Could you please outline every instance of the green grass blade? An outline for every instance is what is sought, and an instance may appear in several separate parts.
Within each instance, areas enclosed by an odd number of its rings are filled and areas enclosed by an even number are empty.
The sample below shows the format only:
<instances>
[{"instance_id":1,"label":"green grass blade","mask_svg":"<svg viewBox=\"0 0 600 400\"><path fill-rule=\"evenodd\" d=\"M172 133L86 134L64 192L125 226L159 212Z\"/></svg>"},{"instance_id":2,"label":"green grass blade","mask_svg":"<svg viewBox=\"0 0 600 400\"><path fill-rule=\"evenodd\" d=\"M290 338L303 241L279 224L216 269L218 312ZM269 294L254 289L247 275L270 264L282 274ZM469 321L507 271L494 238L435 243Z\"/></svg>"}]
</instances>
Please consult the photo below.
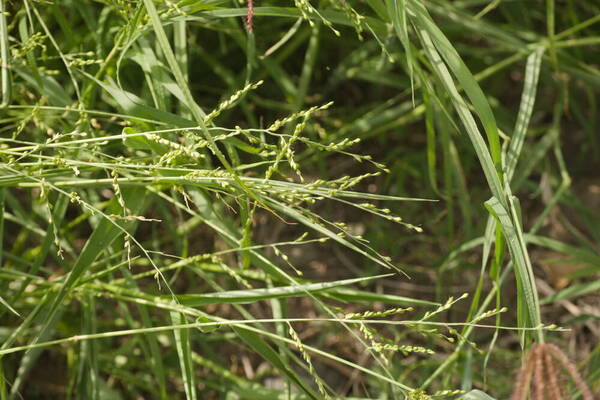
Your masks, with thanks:
<instances>
[{"instance_id":1,"label":"green grass blade","mask_svg":"<svg viewBox=\"0 0 600 400\"><path fill-rule=\"evenodd\" d=\"M377 302L392 304L407 305L434 306L438 306L441 304L435 302L417 298L411 298L389 294L381 293L375 293L365 290L360 290L348 288L333 288L319 294L319 296L333 299L338 301L353 302L357 301L370 303Z\"/></svg>"},{"instance_id":2,"label":"green grass blade","mask_svg":"<svg viewBox=\"0 0 600 400\"><path fill-rule=\"evenodd\" d=\"M176 297L181 304L194 307L212 304L243 304L263 300L300 296L309 293L315 294L342 286L359 283L391 276L391 274L368 277L342 280L332 282L314 283L301 285L245 290L241 290L192 295L177 295Z\"/></svg>"},{"instance_id":3,"label":"green grass blade","mask_svg":"<svg viewBox=\"0 0 600 400\"><path fill-rule=\"evenodd\" d=\"M197 104L194 100L189 88L188 82L180 66L170 45L154 3L150 0L143 0L146 9L159 44L167 61L167 63L173 74L178 85L183 92L187 107L192 113L196 121L200 123L206 115L202 109Z\"/></svg>"},{"instance_id":4,"label":"green grass blade","mask_svg":"<svg viewBox=\"0 0 600 400\"><path fill-rule=\"evenodd\" d=\"M426 52L436 73L440 79L449 95L471 141L481 165L492 194L499 199L503 199L504 195L500 179L496 169L495 164L481 135L474 119L467 105L459 93L447 68L432 41L427 30L423 27L419 32ZM423 24L427 26L428 22Z\"/></svg>"},{"instance_id":5,"label":"green grass blade","mask_svg":"<svg viewBox=\"0 0 600 400\"><path fill-rule=\"evenodd\" d=\"M528 57L525 75L525 80L517 120L506 157L506 164L505 169L508 181L511 180L515 170L520 153L522 149L526 133L534 107L542 58L544 51L544 47L539 47Z\"/></svg>"},{"instance_id":6,"label":"green grass blade","mask_svg":"<svg viewBox=\"0 0 600 400\"><path fill-rule=\"evenodd\" d=\"M524 239L529 243L547 248L570 256L569 259L575 263L579 263L588 264L592 266L596 266L600 270L600 255L599 255L592 251L581 248L575 247L554 239L529 233L524 235Z\"/></svg>"},{"instance_id":7,"label":"green grass blade","mask_svg":"<svg viewBox=\"0 0 600 400\"><path fill-rule=\"evenodd\" d=\"M417 15L413 22L419 30L427 31L427 38L430 38L430 45L433 45L441 55L449 69L454 74L472 103L476 113L481 121L487 136L489 146L489 150L495 167L499 174L501 173L501 151L498 131L495 119L489 104L479 85L458 54L454 47L438 27L432 20L423 4L416 2L409 2L409 9ZM434 63L440 61L431 60Z\"/></svg>"},{"instance_id":8,"label":"green grass blade","mask_svg":"<svg viewBox=\"0 0 600 400\"><path fill-rule=\"evenodd\" d=\"M85 398L98 400L100 395L98 368L98 358L97 349L98 343L91 341L80 343L78 380L78 390L79 398ZM96 334L96 309L94 296L88 292L82 302L83 306L83 324L82 334Z\"/></svg>"},{"instance_id":9,"label":"green grass blade","mask_svg":"<svg viewBox=\"0 0 600 400\"><path fill-rule=\"evenodd\" d=\"M556 293L541 300L540 304L544 305L551 304L555 302L560 300L572 298L599 291L600 289L600 281L594 281L573 285L568 287Z\"/></svg>"},{"instance_id":10,"label":"green grass blade","mask_svg":"<svg viewBox=\"0 0 600 400\"><path fill-rule=\"evenodd\" d=\"M6 300L0 296L0 304L2 305L9 311L18 317L22 318L21 317L21 316Z\"/></svg>"},{"instance_id":11,"label":"green grass blade","mask_svg":"<svg viewBox=\"0 0 600 400\"><path fill-rule=\"evenodd\" d=\"M405 52L407 69L408 69L408 74L410 78L411 89L414 104L414 83L413 70L417 65L417 64L412 53L411 44L409 38L408 25L406 13L407 9L407 0L388 0L386 1L388 16L402 45Z\"/></svg>"},{"instance_id":12,"label":"green grass blade","mask_svg":"<svg viewBox=\"0 0 600 400\"><path fill-rule=\"evenodd\" d=\"M11 103L12 91L12 84L9 53L9 40L7 26L6 16L8 12L6 9L5 0L0 0L0 57L1 61L0 72L0 81L1 87L0 91L1 95L0 104L0 109L7 107Z\"/></svg>"},{"instance_id":13,"label":"green grass blade","mask_svg":"<svg viewBox=\"0 0 600 400\"><path fill-rule=\"evenodd\" d=\"M520 227L514 225L515 217L514 213L511 215L496 198L492 198L485 203L486 207L501 225L513 260L515 264L515 270L520 288L518 292L518 302L523 309L527 311L527 319L526 326L533 328L539 327L541 323L539 311L540 307L532 269L527 250L522 235ZM540 331L537 331L538 339L543 342Z\"/></svg>"},{"instance_id":14,"label":"green grass blade","mask_svg":"<svg viewBox=\"0 0 600 400\"><path fill-rule=\"evenodd\" d=\"M305 102L312 75L314 71L319 49L320 24L318 23L312 27L310 39L307 48L301 73L299 78L294 105L294 112L300 111Z\"/></svg>"},{"instance_id":15,"label":"green grass blade","mask_svg":"<svg viewBox=\"0 0 600 400\"><path fill-rule=\"evenodd\" d=\"M157 120L168 125L176 127L191 127L195 126L194 122L163 110L160 110L146 105L143 100L134 94L120 89L116 87L98 80L89 74L81 72L87 77L93 81L111 95L111 96L117 103L123 112L130 115L146 119Z\"/></svg>"},{"instance_id":16,"label":"green grass blade","mask_svg":"<svg viewBox=\"0 0 600 400\"><path fill-rule=\"evenodd\" d=\"M173 331L180 366L181 374L185 390L187 400L196 400L197 396L195 375L191 357L190 329L178 329ZM186 322L185 315L175 312L170 312L173 325L180 325Z\"/></svg>"}]
</instances>

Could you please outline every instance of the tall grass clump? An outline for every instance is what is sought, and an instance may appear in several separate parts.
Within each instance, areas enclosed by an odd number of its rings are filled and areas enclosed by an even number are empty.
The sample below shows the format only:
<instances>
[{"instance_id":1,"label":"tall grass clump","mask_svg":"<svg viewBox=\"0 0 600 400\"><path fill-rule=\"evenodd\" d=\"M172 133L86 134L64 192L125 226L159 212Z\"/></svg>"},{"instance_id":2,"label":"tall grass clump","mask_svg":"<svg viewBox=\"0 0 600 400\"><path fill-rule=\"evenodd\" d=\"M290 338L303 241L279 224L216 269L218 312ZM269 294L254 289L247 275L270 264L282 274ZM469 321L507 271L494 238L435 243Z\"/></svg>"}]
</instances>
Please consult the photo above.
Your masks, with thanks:
<instances>
[{"instance_id":1,"label":"tall grass clump","mask_svg":"<svg viewBox=\"0 0 600 400\"><path fill-rule=\"evenodd\" d=\"M293 1L12 1L0 0L0 55L1 59L0 214L0 398L163 399L503 398L551 395L557 398L590 398L599 378L600 352L586 295L598 291L598 214L581 201L574 177L580 177L592 191L600 185L587 169L600 158L597 136L598 58L588 49L599 45L600 7L591 3L447 1L443 0ZM545 253L578 267L561 273ZM541 271L552 271L566 284L554 287ZM566 152L575 147L588 164Z\"/></svg>"}]
</instances>

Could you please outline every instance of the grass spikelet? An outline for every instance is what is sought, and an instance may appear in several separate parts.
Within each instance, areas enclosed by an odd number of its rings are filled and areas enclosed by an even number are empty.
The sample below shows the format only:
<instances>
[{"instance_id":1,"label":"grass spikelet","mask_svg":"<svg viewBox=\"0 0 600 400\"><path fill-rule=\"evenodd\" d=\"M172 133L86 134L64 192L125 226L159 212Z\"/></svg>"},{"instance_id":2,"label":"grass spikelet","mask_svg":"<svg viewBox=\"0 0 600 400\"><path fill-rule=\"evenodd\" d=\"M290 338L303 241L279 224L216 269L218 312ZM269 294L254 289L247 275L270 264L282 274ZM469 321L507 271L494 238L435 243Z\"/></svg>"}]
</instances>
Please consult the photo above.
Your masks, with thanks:
<instances>
[{"instance_id":1,"label":"grass spikelet","mask_svg":"<svg viewBox=\"0 0 600 400\"><path fill-rule=\"evenodd\" d=\"M302 356L308 367L308 373L312 376L323 399L331 400L331 398L326 390L323 382L317 373L313 365L312 360L310 354L306 351L302 342L297 333L293 328L291 324L288 321L288 332L293 340L296 347Z\"/></svg>"},{"instance_id":2,"label":"grass spikelet","mask_svg":"<svg viewBox=\"0 0 600 400\"><path fill-rule=\"evenodd\" d=\"M367 311L360 313L350 313L345 315L345 319L356 319L358 320L363 319L384 318L390 316L402 314L413 311L414 309L413 307L401 308L403 307L399 307L381 311Z\"/></svg>"},{"instance_id":3,"label":"grass spikelet","mask_svg":"<svg viewBox=\"0 0 600 400\"><path fill-rule=\"evenodd\" d=\"M254 90L260 86L265 82L259 81L257 82L248 84L243 88L237 91L233 94L227 99L219 104L215 109L204 118L205 123L208 125L218 116L225 110L235 105L237 101L244 97L250 91Z\"/></svg>"},{"instance_id":4,"label":"grass spikelet","mask_svg":"<svg viewBox=\"0 0 600 400\"><path fill-rule=\"evenodd\" d=\"M312 26L314 25L313 16L318 17L323 24L333 31L336 36L340 36L339 31L334 28L332 23L321 15L321 14L317 9L313 7L309 0L294 0L295 6L300 10L302 14L304 19Z\"/></svg>"},{"instance_id":5,"label":"grass spikelet","mask_svg":"<svg viewBox=\"0 0 600 400\"><path fill-rule=\"evenodd\" d=\"M275 132L285 125L295 120L299 119L308 120L311 116L319 111L326 110L333 105L333 102L330 102L320 106L315 106L305 110L300 111L289 116L283 119L277 120L267 128L268 131Z\"/></svg>"}]
</instances>

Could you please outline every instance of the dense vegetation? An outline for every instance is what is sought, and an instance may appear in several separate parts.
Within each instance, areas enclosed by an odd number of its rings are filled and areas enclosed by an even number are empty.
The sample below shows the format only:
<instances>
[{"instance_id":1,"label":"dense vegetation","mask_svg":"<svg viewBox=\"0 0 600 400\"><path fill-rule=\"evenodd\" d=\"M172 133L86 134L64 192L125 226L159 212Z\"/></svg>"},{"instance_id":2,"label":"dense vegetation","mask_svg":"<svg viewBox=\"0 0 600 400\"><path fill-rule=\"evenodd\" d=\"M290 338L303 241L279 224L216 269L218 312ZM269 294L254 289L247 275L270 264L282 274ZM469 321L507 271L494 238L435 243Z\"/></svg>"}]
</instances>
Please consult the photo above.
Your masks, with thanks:
<instances>
[{"instance_id":1,"label":"dense vegetation","mask_svg":"<svg viewBox=\"0 0 600 400\"><path fill-rule=\"evenodd\" d=\"M0 110L0 398L49 399L365 399L488 398L591 399L600 384L598 277L600 266L600 139L598 132L600 73L600 3L592 1L384 0L243 1L239 0L0 0L1 105Z\"/></svg>"}]
</instances>

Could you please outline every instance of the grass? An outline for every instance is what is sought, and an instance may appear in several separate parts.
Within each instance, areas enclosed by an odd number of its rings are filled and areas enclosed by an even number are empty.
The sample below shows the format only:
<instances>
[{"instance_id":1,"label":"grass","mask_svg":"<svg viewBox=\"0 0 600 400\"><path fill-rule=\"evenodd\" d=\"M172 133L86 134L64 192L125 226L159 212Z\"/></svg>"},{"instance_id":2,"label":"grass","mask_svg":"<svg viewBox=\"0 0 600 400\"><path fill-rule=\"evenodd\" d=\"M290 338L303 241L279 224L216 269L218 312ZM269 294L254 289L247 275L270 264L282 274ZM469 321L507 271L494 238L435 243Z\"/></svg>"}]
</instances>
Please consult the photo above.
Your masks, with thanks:
<instances>
[{"instance_id":1,"label":"grass","mask_svg":"<svg viewBox=\"0 0 600 400\"><path fill-rule=\"evenodd\" d=\"M256 2L226 1L0 1L1 102L0 107L0 264L0 398L368 399L486 398L527 398L533 381L533 396L543 396L540 378L552 379L551 396L587 399L600 383L597 317L593 303L600 258L598 212L583 193L598 193L593 167L600 159L597 131L598 59L600 8L591 2L546 2L407 0ZM574 381L558 380L553 356ZM558 276L564 284L552 286L549 276Z\"/></svg>"}]
</instances>

